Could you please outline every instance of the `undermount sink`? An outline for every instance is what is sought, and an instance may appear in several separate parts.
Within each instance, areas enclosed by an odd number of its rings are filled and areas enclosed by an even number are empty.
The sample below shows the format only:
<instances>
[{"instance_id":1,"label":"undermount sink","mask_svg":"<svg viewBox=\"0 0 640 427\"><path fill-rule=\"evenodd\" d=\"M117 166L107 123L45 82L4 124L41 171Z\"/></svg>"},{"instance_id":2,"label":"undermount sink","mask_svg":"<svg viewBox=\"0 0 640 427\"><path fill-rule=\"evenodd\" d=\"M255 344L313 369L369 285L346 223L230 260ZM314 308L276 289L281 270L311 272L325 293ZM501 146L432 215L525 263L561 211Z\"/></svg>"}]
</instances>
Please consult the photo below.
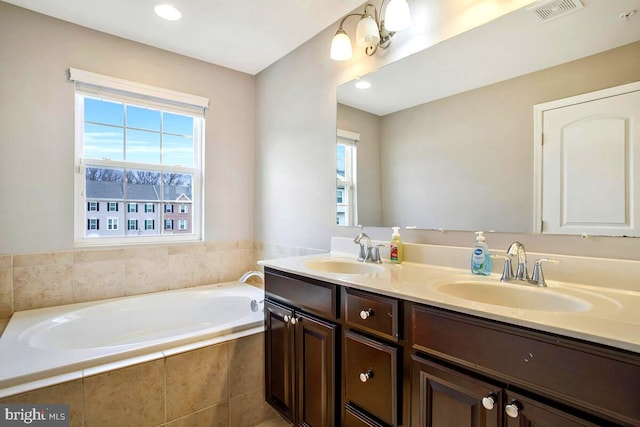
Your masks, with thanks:
<instances>
[{"instance_id":1,"label":"undermount sink","mask_svg":"<svg viewBox=\"0 0 640 427\"><path fill-rule=\"evenodd\" d=\"M520 309L556 312L577 312L590 310L593 306L588 302L578 298L558 293L548 288L532 287L525 285L497 284L479 281L457 281L439 286L438 291L447 295L472 301L487 304Z\"/></svg>"},{"instance_id":2,"label":"undermount sink","mask_svg":"<svg viewBox=\"0 0 640 427\"><path fill-rule=\"evenodd\" d=\"M383 267L379 265L361 262L357 262L348 260L324 259L319 260L311 260L304 263L304 265L308 268L324 272L340 274L367 274L378 273L384 271Z\"/></svg>"}]
</instances>

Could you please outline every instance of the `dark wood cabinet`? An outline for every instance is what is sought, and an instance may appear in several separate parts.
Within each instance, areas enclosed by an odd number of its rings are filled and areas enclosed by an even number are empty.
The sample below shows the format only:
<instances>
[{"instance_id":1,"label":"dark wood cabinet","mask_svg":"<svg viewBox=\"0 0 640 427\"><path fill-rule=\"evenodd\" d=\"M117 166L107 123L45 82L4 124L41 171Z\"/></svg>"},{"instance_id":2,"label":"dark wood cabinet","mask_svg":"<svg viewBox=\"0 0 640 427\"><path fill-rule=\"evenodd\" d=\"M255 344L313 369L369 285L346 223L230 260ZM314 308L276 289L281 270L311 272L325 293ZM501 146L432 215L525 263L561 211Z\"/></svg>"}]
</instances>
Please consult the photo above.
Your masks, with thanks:
<instances>
[{"instance_id":1,"label":"dark wood cabinet","mask_svg":"<svg viewBox=\"0 0 640 427\"><path fill-rule=\"evenodd\" d=\"M498 427L502 426L502 418L503 394L501 388L437 364L414 355L412 359L412 391L411 396L412 404L411 427Z\"/></svg>"},{"instance_id":2,"label":"dark wood cabinet","mask_svg":"<svg viewBox=\"0 0 640 427\"><path fill-rule=\"evenodd\" d=\"M331 427L338 425L337 409L340 395L338 391L337 363L339 326L335 323L304 311L297 306L287 305L293 304L301 289L294 287L302 283L313 294L313 284L282 276L267 274L265 284L267 298L265 302L265 391L266 401L296 426ZM302 296L303 305L310 307L314 311L331 317L335 302ZM317 293L331 299L334 294L329 286L321 286Z\"/></svg>"},{"instance_id":3,"label":"dark wood cabinet","mask_svg":"<svg viewBox=\"0 0 640 427\"><path fill-rule=\"evenodd\" d=\"M396 298L315 280L267 268L265 284L265 390L267 402L296 426L329 427L401 427L639 427L640 420L640 354L486 319Z\"/></svg>"}]
</instances>

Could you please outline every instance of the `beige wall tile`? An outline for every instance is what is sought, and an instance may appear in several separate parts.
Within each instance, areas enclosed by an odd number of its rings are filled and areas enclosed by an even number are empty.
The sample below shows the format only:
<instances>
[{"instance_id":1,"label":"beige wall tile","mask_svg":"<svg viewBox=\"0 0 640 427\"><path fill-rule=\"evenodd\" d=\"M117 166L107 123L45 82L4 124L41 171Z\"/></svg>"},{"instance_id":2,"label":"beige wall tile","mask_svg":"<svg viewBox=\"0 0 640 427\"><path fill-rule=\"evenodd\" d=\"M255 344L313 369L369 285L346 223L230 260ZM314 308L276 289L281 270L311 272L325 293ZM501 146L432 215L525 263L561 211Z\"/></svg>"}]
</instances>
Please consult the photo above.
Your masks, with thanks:
<instances>
[{"instance_id":1,"label":"beige wall tile","mask_svg":"<svg viewBox=\"0 0 640 427\"><path fill-rule=\"evenodd\" d=\"M229 427L229 407L227 402L223 404L217 405L207 408L166 424L167 427Z\"/></svg>"},{"instance_id":2,"label":"beige wall tile","mask_svg":"<svg viewBox=\"0 0 640 427\"><path fill-rule=\"evenodd\" d=\"M13 269L9 266L8 268L0 267L0 319L4 319L10 317L13 312Z\"/></svg>"},{"instance_id":3,"label":"beige wall tile","mask_svg":"<svg viewBox=\"0 0 640 427\"><path fill-rule=\"evenodd\" d=\"M95 250L85 250L77 251L73 253L73 258L74 264L82 263L87 262L106 261L123 260L125 252L124 249L97 249Z\"/></svg>"},{"instance_id":4,"label":"beige wall tile","mask_svg":"<svg viewBox=\"0 0 640 427\"><path fill-rule=\"evenodd\" d=\"M165 397L164 376L164 360L157 360L90 377L84 378L85 427L104 426L110 427L115 426L146 426L153 427L164 423L165 410L164 401Z\"/></svg>"},{"instance_id":5,"label":"beige wall tile","mask_svg":"<svg viewBox=\"0 0 640 427\"><path fill-rule=\"evenodd\" d=\"M36 404L68 404L70 413L70 426L75 427L81 427L83 424L82 384L81 379L60 384L0 399L0 403L5 404L17 404L21 403Z\"/></svg>"},{"instance_id":6,"label":"beige wall tile","mask_svg":"<svg viewBox=\"0 0 640 427\"><path fill-rule=\"evenodd\" d=\"M230 378L230 397L232 398L264 387L264 333L260 333L229 342Z\"/></svg>"},{"instance_id":7,"label":"beige wall tile","mask_svg":"<svg viewBox=\"0 0 640 427\"><path fill-rule=\"evenodd\" d=\"M78 262L74 263L74 298L75 302L83 302L125 296L125 264L124 260L118 259L112 260L94 261Z\"/></svg>"},{"instance_id":8,"label":"beige wall tile","mask_svg":"<svg viewBox=\"0 0 640 427\"><path fill-rule=\"evenodd\" d=\"M46 265L35 265L27 267L14 267L13 272L13 286L14 310L18 311L72 303L74 301L73 290L73 269L71 263L54 263Z\"/></svg>"},{"instance_id":9,"label":"beige wall tile","mask_svg":"<svg viewBox=\"0 0 640 427\"><path fill-rule=\"evenodd\" d=\"M6 269L6 268L10 269L12 266L12 256L10 255L0 255L0 269Z\"/></svg>"},{"instance_id":10,"label":"beige wall tile","mask_svg":"<svg viewBox=\"0 0 640 427\"><path fill-rule=\"evenodd\" d=\"M229 395L228 360L228 343L223 343L169 357L166 360L167 412L167 420L171 421L204 408L226 401Z\"/></svg>"},{"instance_id":11,"label":"beige wall tile","mask_svg":"<svg viewBox=\"0 0 640 427\"><path fill-rule=\"evenodd\" d=\"M151 258L141 257L133 258L125 260L125 295L134 295L153 292L165 291L169 289L167 280L168 264L168 255L166 255Z\"/></svg>"},{"instance_id":12,"label":"beige wall tile","mask_svg":"<svg viewBox=\"0 0 640 427\"><path fill-rule=\"evenodd\" d=\"M205 252L206 248L206 244L202 242L197 243L186 243L182 244L172 245L168 247L168 255L193 254Z\"/></svg>"},{"instance_id":13,"label":"beige wall tile","mask_svg":"<svg viewBox=\"0 0 640 427\"><path fill-rule=\"evenodd\" d=\"M266 403L264 397L264 388L259 389L230 399L229 406L230 427L253 427L261 423L278 417L277 412Z\"/></svg>"},{"instance_id":14,"label":"beige wall tile","mask_svg":"<svg viewBox=\"0 0 640 427\"><path fill-rule=\"evenodd\" d=\"M196 263L195 255L187 253L170 255L166 258L168 259L165 279L168 284L169 289L179 289L193 286L194 280L193 282L194 271Z\"/></svg>"},{"instance_id":15,"label":"beige wall tile","mask_svg":"<svg viewBox=\"0 0 640 427\"><path fill-rule=\"evenodd\" d=\"M194 286L213 284L220 282L220 277L222 269L224 268L220 260L219 252L207 252L200 254L195 255L195 263L193 273L193 282Z\"/></svg>"},{"instance_id":16,"label":"beige wall tile","mask_svg":"<svg viewBox=\"0 0 640 427\"><path fill-rule=\"evenodd\" d=\"M25 267L56 264L72 264L73 260L73 252L53 252L49 253L43 253L25 254L13 255L13 267Z\"/></svg>"},{"instance_id":17,"label":"beige wall tile","mask_svg":"<svg viewBox=\"0 0 640 427\"><path fill-rule=\"evenodd\" d=\"M0 319L0 336L1 336L10 320L10 318L6 318L4 319Z\"/></svg>"}]
</instances>

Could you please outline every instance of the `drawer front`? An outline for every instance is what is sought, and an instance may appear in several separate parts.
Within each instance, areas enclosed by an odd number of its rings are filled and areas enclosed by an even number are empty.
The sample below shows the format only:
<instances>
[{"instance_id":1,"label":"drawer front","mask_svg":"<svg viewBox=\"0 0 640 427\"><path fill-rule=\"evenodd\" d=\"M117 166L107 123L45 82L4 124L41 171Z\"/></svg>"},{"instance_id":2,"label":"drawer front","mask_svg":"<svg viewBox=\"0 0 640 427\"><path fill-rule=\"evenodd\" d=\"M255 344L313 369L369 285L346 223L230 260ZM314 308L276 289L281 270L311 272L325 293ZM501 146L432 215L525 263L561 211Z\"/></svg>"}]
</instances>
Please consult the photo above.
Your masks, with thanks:
<instances>
[{"instance_id":1,"label":"drawer front","mask_svg":"<svg viewBox=\"0 0 640 427\"><path fill-rule=\"evenodd\" d=\"M518 328L416 305L412 305L411 345L413 349L451 361L552 399L561 401L607 418L630 425L640 425L640 406L637 401L640 394L640 357L624 352L592 345L567 338L555 337Z\"/></svg>"},{"instance_id":2,"label":"drawer front","mask_svg":"<svg viewBox=\"0 0 640 427\"><path fill-rule=\"evenodd\" d=\"M265 292L268 297L294 306L303 310L320 316L327 319L333 320L337 320L337 285L322 282L309 279L304 281L294 278L281 275L271 269L265 269Z\"/></svg>"},{"instance_id":3,"label":"drawer front","mask_svg":"<svg viewBox=\"0 0 640 427\"><path fill-rule=\"evenodd\" d=\"M348 330L345 334L344 363L344 371L346 395L346 401L354 404L388 424L396 426L398 421L398 413L397 398L399 393L397 372L398 364L397 349L393 347L364 337Z\"/></svg>"},{"instance_id":4,"label":"drawer front","mask_svg":"<svg viewBox=\"0 0 640 427\"><path fill-rule=\"evenodd\" d=\"M386 427L385 425L376 421L369 417L350 405L346 404L345 420L344 427Z\"/></svg>"},{"instance_id":5,"label":"drawer front","mask_svg":"<svg viewBox=\"0 0 640 427\"><path fill-rule=\"evenodd\" d=\"M397 342L399 338L399 303L397 299L372 294L354 289L347 288L345 291L345 318L348 326Z\"/></svg>"}]
</instances>

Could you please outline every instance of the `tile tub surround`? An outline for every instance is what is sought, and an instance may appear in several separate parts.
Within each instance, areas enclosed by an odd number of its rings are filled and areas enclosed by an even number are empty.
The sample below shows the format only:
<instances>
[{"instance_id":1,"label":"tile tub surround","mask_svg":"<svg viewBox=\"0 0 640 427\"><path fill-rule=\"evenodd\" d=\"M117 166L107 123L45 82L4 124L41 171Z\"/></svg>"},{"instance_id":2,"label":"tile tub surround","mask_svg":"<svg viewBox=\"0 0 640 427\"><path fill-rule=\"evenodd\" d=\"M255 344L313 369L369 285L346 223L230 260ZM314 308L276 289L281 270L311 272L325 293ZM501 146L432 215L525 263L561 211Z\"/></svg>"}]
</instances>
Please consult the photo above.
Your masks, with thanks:
<instances>
[{"instance_id":1,"label":"tile tub surround","mask_svg":"<svg viewBox=\"0 0 640 427\"><path fill-rule=\"evenodd\" d=\"M183 426L206 425L225 427L250 427L278 417L264 402L264 333L259 333L246 337L126 367L0 399L0 403L69 403L71 415L71 426L108 426L121 425L178 427Z\"/></svg>"},{"instance_id":2,"label":"tile tub surround","mask_svg":"<svg viewBox=\"0 0 640 427\"><path fill-rule=\"evenodd\" d=\"M0 331L4 330L4 319L8 319L13 312L32 309L177 289L236 280L245 272L256 268L257 251L253 241L199 243L161 246L142 246L118 249L97 249L35 254L0 255Z\"/></svg>"}]
</instances>

